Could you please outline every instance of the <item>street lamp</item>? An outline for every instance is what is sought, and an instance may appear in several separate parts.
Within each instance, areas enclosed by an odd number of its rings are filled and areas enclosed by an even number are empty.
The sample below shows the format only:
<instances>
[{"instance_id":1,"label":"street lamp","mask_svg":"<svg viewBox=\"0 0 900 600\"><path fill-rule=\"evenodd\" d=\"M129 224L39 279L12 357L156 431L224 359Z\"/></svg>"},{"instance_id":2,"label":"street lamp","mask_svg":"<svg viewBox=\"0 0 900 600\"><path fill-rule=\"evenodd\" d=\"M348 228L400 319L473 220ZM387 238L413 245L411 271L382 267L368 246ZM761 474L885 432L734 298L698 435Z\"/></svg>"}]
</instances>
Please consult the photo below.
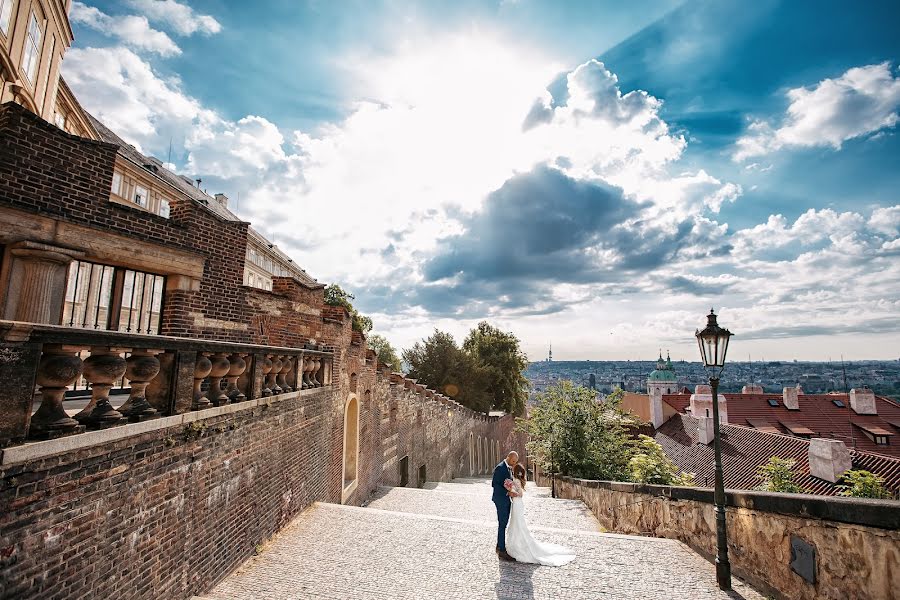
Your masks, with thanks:
<instances>
[{"instance_id":1,"label":"street lamp","mask_svg":"<svg viewBox=\"0 0 900 600\"><path fill-rule=\"evenodd\" d=\"M714 494L717 536L716 570L718 586L721 590L731 590L730 564L728 558L725 505L725 495L723 478L718 399L717 392L720 376L724 368L727 349L732 332L718 326L716 313L711 309L705 329L695 333L699 346L703 364L708 374L712 395L714 437L715 485Z\"/></svg>"},{"instance_id":2,"label":"street lamp","mask_svg":"<svg viewBox=\"0 0 900 600\"><path fill-rule=\"evenodd\" d=\"M555 430L555 426L551 424L551 428L550 432L551 436L550 443L551 465L551 497L555 499L556 498L555 479L555 463L554 448Z\"/></svg>"}]
</instances>

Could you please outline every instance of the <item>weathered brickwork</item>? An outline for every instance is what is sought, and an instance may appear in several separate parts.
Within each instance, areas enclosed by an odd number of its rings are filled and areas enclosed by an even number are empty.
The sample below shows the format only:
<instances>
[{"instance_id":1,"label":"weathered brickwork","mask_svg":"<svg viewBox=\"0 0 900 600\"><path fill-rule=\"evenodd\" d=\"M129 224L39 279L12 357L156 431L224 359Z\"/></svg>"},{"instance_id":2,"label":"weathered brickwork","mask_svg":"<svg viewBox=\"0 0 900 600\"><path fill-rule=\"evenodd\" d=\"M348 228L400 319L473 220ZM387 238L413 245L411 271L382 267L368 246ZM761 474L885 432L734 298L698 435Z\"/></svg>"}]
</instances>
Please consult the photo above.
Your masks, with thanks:
<instances>
[{"instance_id":1,"label":"weathered brickwork","mask_svg":"<svg viewBox=\"0 0 900 600\"><path fill-rule=\"evenodd\" d=\"M199 290L172 289L166 292L161 334L200 338L211 336L224 341L246 342L251 339L249 327L251 317L242 284L247 241L248 224L224 219L189 199L173 196L170 219L109 201L117 146L71 135L42 120L15 103L8 103L0 107L0 205L86 226L106 234L115 234L196 253L206 259Z\"/></svg>"}]
</instances>

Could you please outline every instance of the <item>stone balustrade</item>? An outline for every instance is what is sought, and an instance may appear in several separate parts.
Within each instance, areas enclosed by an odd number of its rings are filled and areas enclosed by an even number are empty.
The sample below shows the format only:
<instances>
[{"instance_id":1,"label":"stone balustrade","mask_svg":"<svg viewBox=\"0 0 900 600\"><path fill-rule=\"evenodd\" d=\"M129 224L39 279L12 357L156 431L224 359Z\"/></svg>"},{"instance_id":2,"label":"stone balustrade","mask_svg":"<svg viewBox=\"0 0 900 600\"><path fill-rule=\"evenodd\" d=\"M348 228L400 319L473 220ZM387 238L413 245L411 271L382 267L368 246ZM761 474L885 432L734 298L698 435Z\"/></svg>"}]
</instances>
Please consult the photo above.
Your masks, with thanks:
<instances>
[{"instance_id":1,"label":"stone balustrade","mask_svg":"<svg viewBox=\"0 0 900 600\"><path fill-rule=\"evenodd\" d=\"M98 331L0 320L0 448L33 439L47 439L192 411L196 411L296 391L332 385L332 353L309 343L303 348L281 348L160 336L139 335L110 331ZM77 402L84 407L74 415L71 406ZM74 388L79 383L80 395ZM124 394L128 397L118 404Z\"/></svg>"}]
</instances>

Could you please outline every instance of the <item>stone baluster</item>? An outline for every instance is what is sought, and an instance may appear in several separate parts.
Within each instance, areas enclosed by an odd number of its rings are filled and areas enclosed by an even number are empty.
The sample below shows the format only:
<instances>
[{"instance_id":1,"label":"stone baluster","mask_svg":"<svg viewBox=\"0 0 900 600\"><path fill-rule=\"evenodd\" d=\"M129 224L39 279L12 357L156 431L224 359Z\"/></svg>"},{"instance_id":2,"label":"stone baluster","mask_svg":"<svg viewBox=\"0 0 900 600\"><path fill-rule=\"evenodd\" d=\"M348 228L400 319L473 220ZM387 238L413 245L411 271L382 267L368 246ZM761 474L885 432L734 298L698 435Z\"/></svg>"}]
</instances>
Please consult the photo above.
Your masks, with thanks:
<instances>
[{"instance_id":1,"label":"stone baluster","mask_svg":"<svg viewBox=\"0 0 900 600\"><path fill-rule=\"evenodd\" d=\"M212 368L212 364L207 353L197 354L194 370L193 400L191 410L200 410L210 407L211 403L207 396L202 392L202 383L210 373Z\"/></svg>"},{"instance_id":2,"label":"stone baluster","mask_svg":"<svg viewBox=\"0 0 900 600\"><path fill-rule=\"evenodd\" d=\"M291 356L281 356L281 368L278 374L277 382L283 393L289 392L293 391L286 378L293 368L293 361Z\"/></svg>"},{"instance_id":3,"label":"stone baluster","mask_svg":"<svg viewBox=\"0 0 900 600\"><path fill-rule=\"evenodd\" d=\"M282 389L279 385L276 379L280 372L283 365L280 357L276 355L269 355L272 363L272 369L268 376L268 385L273 395L277 395L282 393Z\"/></svg>"},{"instance_id":4,"label":"stone baluster","mask_svg":"<svg viewBox=\"0 0 900 600\"><path fill-rule=\"evenodd\" d=\"M303 379L304 389L308 389L314 387L314 383L311 381L310 376L312 371L314 367L314 357L310 355L305 357L303 369Z\"/></svg>"},{"instance_id":5,"label":"stone baluster","mask_svg":"<svg viewBox=\"0 0 900 600\"><path fill-rule=\"evenodd\" d=\"M273 393L270 387L270 374L273 369L273 362L269 356L264 356L262 363L263 381L262 396L265 397L271 396Z\"/></svg>"},{"instance_id":6,"label":"stone baluster","mask_svg":"<svg viewBox=\"0 0 900 600\"><path fill-rule=\"evenodd\" d=\"M319 373L321 369L322 363L321 357L317 356L313 358L313 367L310 379L314 386L315 387L320 387L323 385L319 379Z\"/></svg>"},{"instance_id":7,"label":"stone baluster","mask_svg":"<svg viewBox=\"0 0 900 600\"><path fill-rule=\"evenodd\" d=\"M227 375L231 368L231 364L227 356L224 352L217 352L212 355L210 359L212 366L209 376L210 384L208 393L210 400L214 406L222 406L228 404L229 398L227 394L222 390L221 383L223 378Z\"/></svg>"},{"instance_id":8,"label":"stone baluster","mask_svg":"<svg viewBox=\"0 0 900 600\"><path fill-rule=\"evenodd\" d=\"M129 382L131 390L128 400L119 408L119 412L133 421L139 421L153 415L157 412L146 399L146 388L155 377L159 374L161 366L156 354L162 354L162 350L135 349L126 360L126 367L125 376Z\"/></svg>"},{"instance_id":9,"label":"stone baluster","mask_svg":"<svg viewBox=\"0 0 900 600\"><path fill-rule=\"evenodd\" d=\"M243 402L247 397L238 387L237 383L239 378L247 368L247 364L244 358L248 355L245 353L234 353L229 356L230 368L227 374L227 388L225 392L231 402Z\"/></svg>"},{"instance_id":10,"label":"stone baluster","mask_svg":"<svg viewBox=\"0 0 900 600\"><path fill-rule=\"evenodd\" d=\"M105 428L122 423L124 419L123 414L113 408L109 399L110 391L116 382L125 374L127 367L126 360L118 354L123 350L103 347L92 347L90 356L83 361L83 374L85 378L91 385L91 399L87 406L74 417L81 423L92 427Z\"/></svg>"},{"instance_id":11,"label":"stone baluster","mask_svg":"<svg viewBox=\"0 0 900 600\"><path fill-rule=\"evenodd\" d=\"M77 349L61 346L45 346L39 362L36 377L36 384L40 387L41 405L31 418L29 430L29 436L37 438L56 437L77 432L82 429L78 422L68 416L63 407L63 400L66 388L78 378L82 370L82 362L77 353Z\"/></svg>"}]
</instances>

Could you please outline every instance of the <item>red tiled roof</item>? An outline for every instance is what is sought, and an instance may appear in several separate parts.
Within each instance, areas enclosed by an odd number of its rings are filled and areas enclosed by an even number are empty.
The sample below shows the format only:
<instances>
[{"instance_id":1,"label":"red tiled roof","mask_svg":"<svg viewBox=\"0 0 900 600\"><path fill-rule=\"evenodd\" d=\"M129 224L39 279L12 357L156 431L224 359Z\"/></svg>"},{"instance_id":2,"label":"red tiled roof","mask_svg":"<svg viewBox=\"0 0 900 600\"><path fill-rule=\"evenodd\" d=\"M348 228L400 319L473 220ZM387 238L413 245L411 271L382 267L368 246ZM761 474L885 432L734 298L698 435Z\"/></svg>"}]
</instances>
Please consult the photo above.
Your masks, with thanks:
<instances>
[{"instance_id":1,"label":"red tiled roof","mask_svg":"<svg viewBox=\"0 0 900 600\"><path fill-rule=\"evenodd\" d=\"M785 423L805 427L811 432L804 435L842 440L851 448L888 455L900 458L900 442L896 433L900 428L900 404L883 396L876 396L877 415L859 415L850 407L849 394L799 394L798 399L799 410L788 410L783 405L781 394L752 394L726 393L729 424L753 426L751 421L761 420L773 425L780 433L791 434ZM858 428L877 427L895 434L888 445L878 445ZM665 394L662 399L677 411L683 414L690 403L690 394ZM843 401L844 407L836 406L832 400ZM778 400L778 406L771 406L768 400Z\"/></svg>"},{"instance_id":2,"label":"red tiled roof","mask_svg":"<svg viewBox=\"0 0 900 600\"><path fill-rule=\"evenodd\" d=\"M795 460L795 482L810 493L824 495L837 495L840 489L836 484L809 475L808 457L809 440L778 433L769 433L744 426L728 424L722 426L723 475L726 489L752 489L760 483L756 475L759 466L766 464L772 456ZM712 487L714 480L714 453L713 446L698 443L697 419L688 415L679 414L674 416L654 432L653 437L663 448L668 457L683 471L695 473L697 484L701 486ZM893 490L900 489L900 459L889 456L850 449L853 468L868 470L884 478L887 486Z\"/></svg>"}]
</instances>

